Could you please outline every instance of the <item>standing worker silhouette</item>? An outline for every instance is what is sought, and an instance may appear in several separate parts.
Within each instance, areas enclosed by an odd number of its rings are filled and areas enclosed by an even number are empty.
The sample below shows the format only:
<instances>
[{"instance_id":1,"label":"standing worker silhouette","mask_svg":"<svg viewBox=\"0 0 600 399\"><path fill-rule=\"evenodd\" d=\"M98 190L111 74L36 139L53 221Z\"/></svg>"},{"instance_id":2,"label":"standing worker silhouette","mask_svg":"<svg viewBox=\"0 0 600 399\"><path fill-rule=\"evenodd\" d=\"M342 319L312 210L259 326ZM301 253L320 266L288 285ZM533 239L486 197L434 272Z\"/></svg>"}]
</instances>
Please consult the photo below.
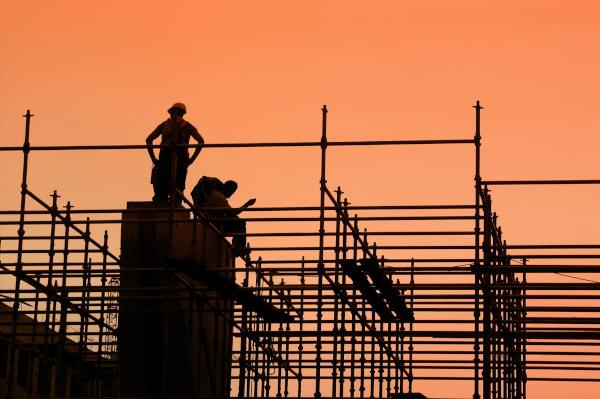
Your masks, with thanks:
<instances>
[{"instance_id":1,"label":"standing worker silhouette","mask_svg":"<svg viewBox=\"0 0 600 399\"><path fill-rule=\"evenodd\" d=\"M155 139L161 136L161 145L173 145L172 147L164 147L160 148L158 160L152 148L148 147L148 151L153 164L151 180L154 191L153 203L173 200L178 204L182 200L176 194L174 199L170 197L176 187L180 192L184 191L188 165L192 164L199 154L204 140L195 127L183 118L186 113L186 106L182 103L175 103L168 111L170 118L160 124L146 139L146 145L152 145ZM175 145L188 144L191 136L198 142L199 146L195 148L190 158L187 147L176 147Z\"/></svg>"}]
</instances>

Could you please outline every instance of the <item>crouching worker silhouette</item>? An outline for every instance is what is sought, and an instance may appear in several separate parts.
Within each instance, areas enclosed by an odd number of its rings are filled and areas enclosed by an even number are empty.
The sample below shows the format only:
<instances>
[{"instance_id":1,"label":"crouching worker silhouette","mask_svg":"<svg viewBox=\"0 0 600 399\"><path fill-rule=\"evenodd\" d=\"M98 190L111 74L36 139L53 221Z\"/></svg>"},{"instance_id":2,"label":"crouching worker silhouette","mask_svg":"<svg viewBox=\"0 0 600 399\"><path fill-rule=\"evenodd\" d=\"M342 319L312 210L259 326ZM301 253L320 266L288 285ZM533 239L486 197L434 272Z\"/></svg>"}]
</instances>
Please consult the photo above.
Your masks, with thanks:
<instances>
[{"instance_id":1,"label":"crouching worker silhouette","mask_svg":"<svg viewBox=\"0 0 600 399\"><path fill-rule=\"evenodd\" d=\"M235 234L232 239L232 243L234 248L234 256L243 256L248 255L250 251L246 246L246 222L237 216L250 206L255 205L256 199L250 199L245 204L238 208L232 208L227 200L237 191L237 183L229 179L218 188L211 192L204 206L210 217L221 218L227 218L222 223L222 230L224 234ZM216 208L213 210L210 208Z\"/></svg>"},{"instance_id":2,"label":"crouching worker silhouette","mask_svg":"<svg viewBox=\"0 0 600 399\"><path fill-rule=\"evenodd\" d=\"M191 192L192 199L194 204L194 207L198 210L204 208L212 193L216 190L222 191L224 185L222 181L216 177L202 176L197 183Z\"/></svg>"}]
</instances>

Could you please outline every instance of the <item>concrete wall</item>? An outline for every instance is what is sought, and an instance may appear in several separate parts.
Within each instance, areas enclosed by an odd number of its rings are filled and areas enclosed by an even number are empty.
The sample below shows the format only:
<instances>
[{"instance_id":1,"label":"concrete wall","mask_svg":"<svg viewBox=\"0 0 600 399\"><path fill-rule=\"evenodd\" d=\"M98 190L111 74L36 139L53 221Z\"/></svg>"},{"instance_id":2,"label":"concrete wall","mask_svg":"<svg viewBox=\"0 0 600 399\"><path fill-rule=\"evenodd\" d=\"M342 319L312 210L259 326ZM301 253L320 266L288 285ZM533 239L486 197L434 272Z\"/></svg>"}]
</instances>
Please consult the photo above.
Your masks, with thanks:
<instances>
[{"instance_id":1,"label":"concrete wall","mask_svg":"<svg viewBox=\"0 0 600 399\"><path fill-rule=\"evenodd\" d=\"M119 380L121 398L134 397L174 396L223 398L229 396L231 360L232 327L215 308L228 315L233 305L230 301L210 299L199 299L170 272L148 269L165 267L168 259L186 260L211 268L233 269L234 261L229 249L213 231L200 224L190 223L190 214L177 212L173 229L173 239L169 240L169 223L160 223L169 219L169 212L158 212L153 204L148 202L129 202L126 209L143 211L123 214L121 246L121 280L118 348ZM199 283L180 276L193 285L200 287ZM215 295L210 292L202 291L204 295ZM233 278L233 274L224 272Z\"/></svg>"}]
</instances>

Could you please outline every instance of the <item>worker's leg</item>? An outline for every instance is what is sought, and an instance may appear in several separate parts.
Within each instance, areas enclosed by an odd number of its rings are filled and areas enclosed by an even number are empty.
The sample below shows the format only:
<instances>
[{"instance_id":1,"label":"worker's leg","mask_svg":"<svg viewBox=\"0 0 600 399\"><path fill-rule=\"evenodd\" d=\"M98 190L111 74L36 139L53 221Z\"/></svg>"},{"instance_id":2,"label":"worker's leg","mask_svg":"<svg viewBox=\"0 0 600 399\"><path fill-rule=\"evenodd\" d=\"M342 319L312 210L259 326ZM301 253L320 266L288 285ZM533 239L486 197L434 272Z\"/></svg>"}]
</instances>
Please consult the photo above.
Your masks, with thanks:
<instances>
[{"instance_id":1,"label":"worker's leg","mask_svg":"<svg viewBox=\"0 0 600 399\"><path fill-rule=\"evenodd\" d=\"M151 179L150 181L153 187L154 194L153 199L154 202L158 202L158 173L159 173L157 165L153 165L151 173Z\"/></svg>"},{"instance_id":2,"label":"worker's leg","mask_svg":"<svg viewBox=\"0 0 600 399\"><path fill-rule=\"evenodd\" d=\"M154 202L164 201L168 201L169 188L170 180L170 171L171 167L170 162L170 154L166 151L160 150L158 162L155 166L156 169L155 174L153 181L154 194Z\"/></svg>"},{"instance_id":3,"label":"worker's leg","mask_svg":"<svg viewBox=\"0 0 600 399\"><path fill-rule=\"evenodd\" d=\"M187 171L189 164L189 157L187 153L178 153L177 161L176 180L176 186L178 190L182 193L184 193L185 187L185 183L187 175ZM182 199L176 196L176 202L180 203Z\"/></svg>"},{"instance_id":4,"label":"worker's leg","mask_svg":"<svg viewBox=\"0 0 600 399\"><path fill-rule=\"evenodd\" d=\"M182 165L178 165L176 176L176 185L177 189L183 193L185 189L185 182L187 174L187 166L185 166L181 164Z\"/></svg>"},{"instance_id":5,"label":"worker's leg","mask_svg":"<svg viewBox=\"0 0 600 399\"><path fill-rule=\"evenodd\" d=\"M236 218L236 220L231 221L231 229L230 233L237 233L240 235L235 235L232 239L232 243L235 248L242 249L246 247L246 222L242 219Z\"/></svg>"}]
</instances>

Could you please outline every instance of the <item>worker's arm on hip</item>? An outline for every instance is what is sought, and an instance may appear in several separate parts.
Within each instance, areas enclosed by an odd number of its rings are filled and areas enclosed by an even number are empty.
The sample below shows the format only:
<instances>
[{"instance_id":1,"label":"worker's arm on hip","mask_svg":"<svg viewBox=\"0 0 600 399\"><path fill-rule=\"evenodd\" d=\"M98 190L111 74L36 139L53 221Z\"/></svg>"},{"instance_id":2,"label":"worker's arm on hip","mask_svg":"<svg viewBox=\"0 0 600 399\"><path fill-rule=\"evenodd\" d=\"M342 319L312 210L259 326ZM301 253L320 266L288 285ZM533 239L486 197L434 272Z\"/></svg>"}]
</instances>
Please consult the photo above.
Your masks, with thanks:
<instances>
[{"instance_id":1,"label":"worker's arm on hip","mask_svg":"<svg viewBox=\"0 0 600 399\"><path fill-rule=\"evenodd\" d=\"M146 141L146 145L149 146L153 145L153 141L159 137L160 137L161 133L161 125L159 125L156 129L147 136ZM151 159L155 165L158 161L154 153L154 152L153 148L149 147L147 147L148 152Z\"/></svg>"},{"instance_id":2,"label":"worker's arm on hip","mask_svg":"<svg viewBox=\"0 0 600 399\"><path fill-rule=\"evenodd\" d=\"M194 152L190 158L189 161L190 164L194 162L194 161L198 156L202 148L203 143L204 145L204 140L195 127L194 128L192 125L190 134L198 143L198 147L195 147Z\"/></svg>"}]
</instances>

